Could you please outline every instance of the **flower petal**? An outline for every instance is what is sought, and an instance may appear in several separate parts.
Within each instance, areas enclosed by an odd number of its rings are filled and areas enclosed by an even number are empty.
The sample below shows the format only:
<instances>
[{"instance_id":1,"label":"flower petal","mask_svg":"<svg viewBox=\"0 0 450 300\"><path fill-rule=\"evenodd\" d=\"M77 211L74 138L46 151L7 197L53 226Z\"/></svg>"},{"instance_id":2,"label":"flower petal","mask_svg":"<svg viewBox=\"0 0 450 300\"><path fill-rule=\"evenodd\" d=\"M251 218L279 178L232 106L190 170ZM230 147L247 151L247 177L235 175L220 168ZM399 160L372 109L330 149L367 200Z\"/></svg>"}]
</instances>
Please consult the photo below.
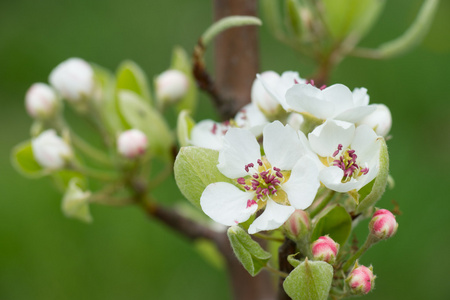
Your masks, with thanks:
<instances>
[{"instance_id":1,"label":"flower petal","mask_svg":"<svg viewBox=\"0 0 450 300\"><path fill-rule=\"evenodd\" d=\"M347 110L354 107L353 100L353 95L349 88L344 85L340 84L335 84L326 88L322 91L324 99L334 104L335 111L334 115L336 115L340 112Z\"/></svg>"},{"instance_id":2,"label":"flower petal","mask_svg":"<svg viewBox=\"0 0 450 300\"><path fill-rule=\"evenodd\" d=\"M323 92L319 89L309 84L297 84L292 87L286 92L286 99L287 103L294 111L299 112L307 112L313 115L318 118L323 119L327 119L332 117L334 113L335 109L334 103L327 101L324 97Z\"/></svg>"},{"instance_id":3,"label":"flower petal","mask_svg":"<svg viewBox=\"0 0 450 300\"><path fill-rule=\"evenodd\" d=\"M260 147L253 134L248 130L236 128L230 128L224 138L224 143L222 148L219 153L219 163L217 166L220 172L229 178L236 178L248 175L244 168L246 164L252 163L256 164L257 160L261 158Z\"/></svg>"},{"instance_id":4,"label":"flower petal","mask_svg":"<svg viewBox=\"0 0 450 300\"><path fill-rule=\"evenodd\" d=\"M264 211L250 226L248 231L251 235L260 231L271 230L279 228L291 215L296 209L292 206L286 206L278 204L272 200L268 198L266 207Z\"/></svg>"},{"instance_id":5,"label":"flower petal","mask_svg":"<svg viewBox=\"0 0 450 300\"><path fill-rule=\"evenodd\" d=\"M343 147L344 150L349 146L353 139L355 130L355 125L347 122L334 120L327 120L325 123L315 128L308 136L311 148L318 154L323 157L331 157L333 153L337 148L340 143Z\"/></svg>"},{"instance_id":6,"label":"flower petal","mask_svg":"<svg viewBox=\"0 0 450 300\"><path fill-rule=\"evenodd\" d=\"M305 152L305 150L300 140L296 131L288 125L284 126L280 121L276 121L264 127L263 134L263 141L264 151L267 158L271 165L279 168L283 170L291 170L294 165Z\"/></svg>"},{"instance_id":7,"label":"flower petal","mask_svg":"<svg viewBox=\"0 0 450 300\"><path fill-rule=\"evenodd\" d=\"M358 190L363 186L363 182L359 180L353 178L348 182L342 183L342 179L344 174L343 170L336 166L332 166L324 169L320 171L319 176L320 181L328 188L335 191L340 192L347 192L355 189Z\"/></svg>"},{"instance_id":8,"label":"flower petal","mask_svg":"<svg viewBox=\"0 0 450 300\"><path fill-rule=\"evenodd\" d=\"M372 113L376 110L376 106L372 105L368 105L370 106L358 106L347 110L342 112L333 118L337 120L346 121L352 123L356 123L360 121L364 118Z\"/></svg>"},{"instance_id":9,"label":"flower petal","mask_svg":"<svg viewBox=\"0 0 450 300\"><path fill-rule=\"evenodd\" d=\"M253 198L253 193L245 192L230 183L220 182L209 184L204 191L200 199L200 204L204 213L217 222L225 225L230 226L246 221L252 214L256 212L258 205L255 204L247 208L247 201Z\"/></svg>"},{"instance_id":10,"label":"flower petal","mask_svg":"<svg viewBox=\"0 0 450 300\"><path fill-rule=\"evenodd\" d=\"M216 150L220 150L223 144L224 135L222 132L222 124L218 123L211 120L203 120L194 126L191 132L191 138L190 143L195 146Z\"/></svg>"},{"instance_id":11,"label":"flower petal","mask_svg":"<svg viewBox=\"0 0 450 300\"><path fill-rule=\"evenodd\" d=\"M241 128L250 130L255 136L261 136L264 126L269 123L267 119L264 115L254 104L250 103L242 108L235 116L235 121L237 125Z\"/></svg>"},{"instance_id":12,"label":"flower petal","mask_svg":"<svg viewBox=\"0 0 450 300\"><path fill-rule=\"evenodd\" d=\"M288 181L282 185L282 189L287 193L290 204L297 209L305 209L309 207L314 200L315 197L320 184L318 176L319 174L319 170L314 160L308 156L304 156L294 166Z\"/></svg>"},{"instance_id":13,"label":"flower petal","mask_svg":"<svg viewBox=\"0 0 450 300\"><path fill-rule=\"evenodd\" d=\"M367 106L369 103L370 98L368 94L367 93L367 89L363 87L361 88L355 88L352 93L353 95L353 102L355 106Z\"/></svg>"},{"instance_id":14,"label":"flower petal","mask_svg":"<svg viewBox=\"0 0 450 300\"><path fill-rule=\"evenodd\" d=\"M381 144L378 140L377 134L367 125L361 125L356 128L354 138L351 144L351 148L354 150L358 157L358 161L361 163L368 163L374 160L378 163L378 158Z\"/></svg>"}]
</instances>

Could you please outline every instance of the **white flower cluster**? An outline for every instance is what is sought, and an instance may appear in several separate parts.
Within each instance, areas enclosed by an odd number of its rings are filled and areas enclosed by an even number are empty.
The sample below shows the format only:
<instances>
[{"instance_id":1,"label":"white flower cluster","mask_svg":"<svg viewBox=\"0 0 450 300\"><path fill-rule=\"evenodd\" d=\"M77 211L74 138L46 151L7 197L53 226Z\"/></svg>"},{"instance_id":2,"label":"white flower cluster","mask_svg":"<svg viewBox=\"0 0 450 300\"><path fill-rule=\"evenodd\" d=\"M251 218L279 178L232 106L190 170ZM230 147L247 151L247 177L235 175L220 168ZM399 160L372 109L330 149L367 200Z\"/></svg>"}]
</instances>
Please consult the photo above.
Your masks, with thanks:
<instances>
[{"instance_id":1,"label":"white flower cluster","mask_svg":"<svg viewBox=\"0 0 450 300\"><path fill-rule=\"evenodd\" d=\"M379 172L380 136L388 135L391 125L391 115L386 106L379 104L369 105L369 97L365 88L352 90L341 84L336 84L329 87L315 87L313 83L300 78L296 72L285 72L281 76L271 71L260 74L252 87L252 103L247 106L237 115L235 119L225 123L218 123L208 120L198 123L191 132L191 144L198 146L219 150L218 170L227 177L234 180L235 184L219 182L208 185L201 196L200 203L204 212L215 221L228 226L234 225L247 221L256 211L261 211L247 230L252 234L260 231L276 229L282 225L296 209L306 209L312 204L321 185L331 190L342 193L359 190L374 179ZM301 122L306 122L308 117L321 120L321 124L315 127L312 131L304 133L298 129ZM287 125L283 125L276 117L284 114ZM262 149L257 139L262 132ZM270 124L269 119L275 120Z\"/></svg>"}]
</instances>

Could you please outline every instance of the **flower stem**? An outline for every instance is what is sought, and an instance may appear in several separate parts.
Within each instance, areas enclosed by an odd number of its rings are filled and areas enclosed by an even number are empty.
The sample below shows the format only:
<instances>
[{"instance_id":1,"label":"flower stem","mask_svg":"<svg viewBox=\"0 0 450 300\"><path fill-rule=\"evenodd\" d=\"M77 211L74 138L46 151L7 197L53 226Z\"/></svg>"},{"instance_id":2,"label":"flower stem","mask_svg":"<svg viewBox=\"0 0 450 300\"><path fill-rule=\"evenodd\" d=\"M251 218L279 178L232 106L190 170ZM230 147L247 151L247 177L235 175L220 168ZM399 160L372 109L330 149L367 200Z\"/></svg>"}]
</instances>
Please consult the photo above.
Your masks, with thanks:
<instances>
[{"instance_id":1,"label":"flower stem","mask_svg":"<svg viewBox=\"0 0 450 300\"><path fill-rule=\"evenodd\" d=\"M268 264L264 267L267 269L267 270L283 278L286 278L289 274L286 273L278 270L272 267Z\"/></svg>"},{"instance_id":2,"label":"flower stem","mask_svg":"<svg viewBox=\"0 0 450 300\"><path fill-rule=\"evenodd\" d=\"M332 199L336 193L335 191L330 191L326 196L317 206L310 214L310 218L312 219L313 218L324 209Z\"/></svg>"},{"instance_id":3,"label":"flower stem","mask_svg":"<svg viewBox=\"0 0 450 300\"><path fill-rule=\"evenodd\" d=\"M343 265L342 269L345 273L346 272L351 268L357 259L363 254L374 244L380 240L371 234L369 234L369 235L362 247L351 257L347 260L347 262Z\"/></svg>"},{"instance_id":4,"label":"flower stem","mask_svg":"<svg viewBox=\"0 0 450 300\"><path fill-rule=\"evenodd\" d=\"M112 162L106 154L92 146L77 135L72 132L71 135L72 140L75 146L81 150L84 153L92 158L98 162L108 166L112 166Z\"/></svg>"}]
</instances>

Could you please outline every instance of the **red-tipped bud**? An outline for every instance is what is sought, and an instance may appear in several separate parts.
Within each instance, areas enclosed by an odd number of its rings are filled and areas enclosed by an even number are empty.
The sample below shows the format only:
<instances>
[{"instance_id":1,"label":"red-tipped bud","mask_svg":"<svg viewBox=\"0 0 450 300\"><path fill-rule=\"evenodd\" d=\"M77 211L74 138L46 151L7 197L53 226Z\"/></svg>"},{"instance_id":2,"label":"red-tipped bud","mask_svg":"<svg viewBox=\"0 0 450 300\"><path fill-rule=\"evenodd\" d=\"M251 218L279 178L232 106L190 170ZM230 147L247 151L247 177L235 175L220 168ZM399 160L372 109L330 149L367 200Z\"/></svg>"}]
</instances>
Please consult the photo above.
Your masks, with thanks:
<instances>
[{"instance_id":1,"label":"red-tipped bud","mask_svg":"<svg viewBox=\"0 0 450 300\"><path fill-rule=\"evenodd\" d=\"M285 230L287 236L292 240L297 241L306 236L309 232L311 227L310 220L308 214L304 211L299 209L294 211L294 212L290 217L284 224L283 226Z\"/></svg>"},{"instance_id":2,"label":"red-tipped bud","mask_svg":"<svg viewBox=\"0 0 450 300\"><path fill-rule=\"evenodd\" d=\"M380 239L388 239L396 233L398 227L398 223L396 221L395 217L389 210L383 209L378 209L374 214L369 224L369 228L371 232L371 234L375 236Z\"/></svg>"},{"instance_id":3,"label":"red-tipped bud","mask_svg":"<svg viewBox=\"0 0 450 300\"><path fill-rule=\"evenodd\" d=\"M361 265L361 266L356 263L354 267L350 273L346 281L351 290L353 294L366 294L370 292L374 287L374 281L376 277L373 274L373 269L371 265L369 268Z\"/></svg>"},{"instance_id":4,"label":"red-tipped bud","mask_svg":"<svg viewBox=\"0 0 450 300\"><path fill-rule=\"evenodd\" d=\"M120 134L118 138L117 143L118 152L123 156L132 159L143 155L146 151L148 146L148 142L147 137L143 132L137 129L131 129Z\"/></svg>"},{"instance_id":5,"label":"red-tipped bud","mask_svg":"<svg viewBox=\"0 0 450 300\"><path fill-rule=\"evenodd\" d=\"M332 239L328 236L322 236L312 244L312 253L315 261L316 260L324 261L331 264L335 262L337 254L339 250L339 244L337 243Z\"/></svg>"}]
</instances>

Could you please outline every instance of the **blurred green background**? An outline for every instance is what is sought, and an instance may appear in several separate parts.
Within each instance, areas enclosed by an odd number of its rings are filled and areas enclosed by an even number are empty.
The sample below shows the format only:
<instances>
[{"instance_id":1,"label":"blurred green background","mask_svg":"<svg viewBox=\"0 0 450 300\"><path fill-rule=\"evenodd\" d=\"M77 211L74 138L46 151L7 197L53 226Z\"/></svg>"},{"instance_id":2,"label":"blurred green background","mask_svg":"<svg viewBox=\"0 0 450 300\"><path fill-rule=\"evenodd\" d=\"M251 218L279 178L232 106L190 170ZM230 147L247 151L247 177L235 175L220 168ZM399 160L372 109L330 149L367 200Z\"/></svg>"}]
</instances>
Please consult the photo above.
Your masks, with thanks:
<instances>
[{"instance_id":1,"label":"blurred green background","mask_svg":"<svg viewBox=\"0 0 450 300\"><path fill-rule=\"evenodd\" d=\"M51 69L69 57L80 57L114 70L123 59L132 59L144 68L150 79L167 68L173 45L180 45L191 51L196 40L212 20L210 1L160 0L143 1L93 0L66 1L54 0L0 0L0 119L1 137L0 160L0 299L231 299L226 274L207 263L190 244L155 221L149 220L136 208L115 208L92 206L94 224L88 225L64 218L60 210L61 196L47 179L29 180L14 171L9 161L10 149L16 144L28 138L31 121L24 109L24 93L33 82L46 82ZM391 173L396 181L396 189L387 191L379 206L392 209L391 199L397 201L403 214L397 218L400 224L398 234L391 240L376 246L363 257L362 264L373 264L376 275L376 290L365 299L449 299L450 200L448 190L450 183L450 97L448 91L450 76L450 1L441 1L440 8L430 34L418 48L402 57L386 61L372 61L354 58L346 59L334 73L330 82L340 82L352 87L368 87L372 103L382 102L390 107L393 115L392 139L389 143ZM368 46L375 46L402 33L414 18L421 2L417 0L389 1L376 27L362 43ZM261 33L262 70L297 70L305 78L313 72L312 65L299 60L296 54L273 39L262 26ZM159 197L170 202L182 199L181 195L168 189L169 184L159 190ZM205 118L213 112L205 97L201 98L202 110L198 112L197 119ZM367 233L366 222L358 230L360 237Z\"/></svg>"}]
</instances>

